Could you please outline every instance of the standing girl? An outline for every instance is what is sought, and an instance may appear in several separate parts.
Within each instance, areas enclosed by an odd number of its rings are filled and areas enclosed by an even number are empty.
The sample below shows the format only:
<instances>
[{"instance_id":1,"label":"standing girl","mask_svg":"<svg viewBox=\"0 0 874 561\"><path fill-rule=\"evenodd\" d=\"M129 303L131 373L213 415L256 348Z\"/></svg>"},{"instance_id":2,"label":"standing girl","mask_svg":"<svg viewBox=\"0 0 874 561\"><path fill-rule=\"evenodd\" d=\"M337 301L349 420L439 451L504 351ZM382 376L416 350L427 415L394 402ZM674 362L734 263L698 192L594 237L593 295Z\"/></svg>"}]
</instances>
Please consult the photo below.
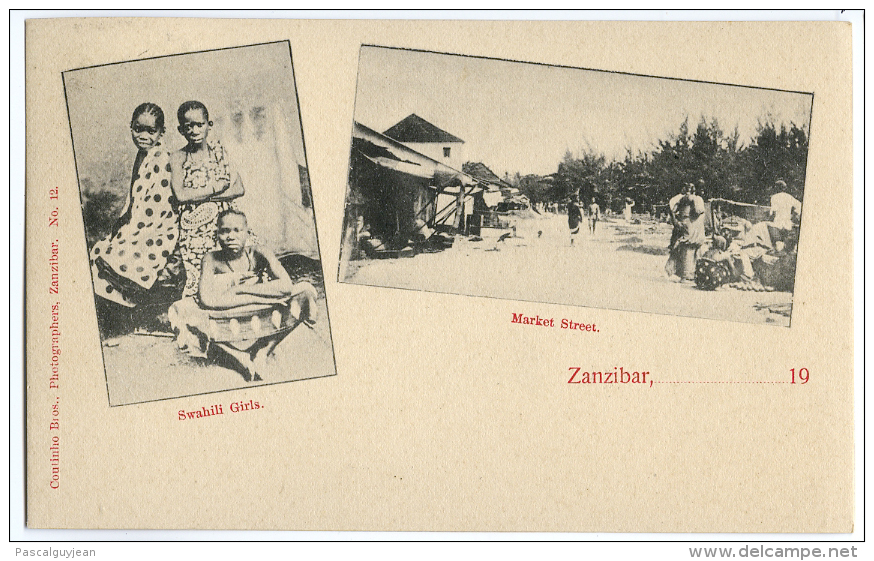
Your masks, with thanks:
<instances>
[{"instance_id":1,"label":"standing girl","mask_svg":"<svg viewBox=\"0 0 874 561\"><path fill-rule=\"evenodd\" d=\"M206 105L198 101L187 101L180 106L177 113L179 125L178 130L187 141L187 145L170 156L173 192L179 204L180 226L179 246L187 277L183 297L197 296L203 256L217 248L216 234L218 214L233 207L232 200L245 194L240 175L233 171L229 165L225 151L220 142L208 139L211 123Z\"/></svg>"},{"instance_id":2,"label":"standing girl","mask_svg":"<svg viewBox=\"0 0 874 561\"><path fill-rule=\"evenodd\" d=\"M171 180L170 155L160 142L164 129L164 114L160 107L152 103L143 103L134 110L130 126L132 139L138 150L133 169L130 192L126 210L114 226L110 234L92 247L89 254L95 293L103 299L129 308L153 302L161 297L155 292L167 289L172 292L173 279L179 281L180 270L173 274L171 261L179 236L176 213L171 203ZM106 316L101 322L105 328Z\"/></svg>"}]
</instances>

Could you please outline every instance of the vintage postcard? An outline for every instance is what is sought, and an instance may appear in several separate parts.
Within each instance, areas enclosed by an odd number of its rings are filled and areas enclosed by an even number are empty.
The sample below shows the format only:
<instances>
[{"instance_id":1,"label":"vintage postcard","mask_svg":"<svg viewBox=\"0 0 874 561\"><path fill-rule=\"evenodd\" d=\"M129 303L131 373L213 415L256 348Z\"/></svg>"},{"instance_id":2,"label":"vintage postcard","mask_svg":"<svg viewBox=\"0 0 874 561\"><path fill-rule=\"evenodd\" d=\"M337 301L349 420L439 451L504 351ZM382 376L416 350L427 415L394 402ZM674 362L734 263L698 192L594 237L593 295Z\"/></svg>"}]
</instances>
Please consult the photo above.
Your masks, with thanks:
<instances>
[{"instance_id":1,"label":"vintage postcard","mask_svg":"<svg viewBox=\"0 0 874 561\"><path fill-rule=\"evenodd\" d=\"M534 22L145 18L70 18L26 21L26 523L28 528L635 533L852 533L858 522L855 497L853 329L853 140L851 26L840 22Z\"/></svg>"}]
</instances>

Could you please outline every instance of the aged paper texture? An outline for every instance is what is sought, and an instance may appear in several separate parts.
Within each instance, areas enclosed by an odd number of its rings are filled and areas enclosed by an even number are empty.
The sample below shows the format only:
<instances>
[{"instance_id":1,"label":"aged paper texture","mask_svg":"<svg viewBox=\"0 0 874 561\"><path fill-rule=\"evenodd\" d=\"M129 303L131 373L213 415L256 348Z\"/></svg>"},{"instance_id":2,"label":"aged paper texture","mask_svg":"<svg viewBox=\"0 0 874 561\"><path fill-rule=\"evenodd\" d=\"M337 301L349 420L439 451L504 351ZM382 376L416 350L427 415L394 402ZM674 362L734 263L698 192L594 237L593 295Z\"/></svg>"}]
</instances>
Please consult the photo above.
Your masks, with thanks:
<instances>
[{"instance_id":1,"label":"aged paper texture","mask_svg":"<svg viewBox=\"0 0 874 561\"><path fill-rule=\"evenodd\" d=\"M850 24L825 22L707 23L233 20L85 18L26 22L27 222L27 525L32 528L109 528L456 531L847 533L853 531L852 140ZM791 296L791 327L777 308L749 320L724 314L667 313L660 307L612 305L623 286L591 286L606 299L541 298L488 290L473 274L466 290L442 290L410 282L358 282L343 275L342 251L349 236L350 161L363 145L372 161L410 172L422 152L383 139L392 125L413 113L439 128L432 115L412 109L383 124L365 121L356 97L368 51L380 47L534 63L544 68L587 69L801 93L806 98L809 147L803 184L803 223ZM306 344L278 355L261 384L243 365L204 363L199 370L168 368L188 364L153 327L117 341L100 325L90 264L101 236L149 229L112 230L125 205L108 202L108 217L83 213L85 177L108 177L106 191L135 195L132 170L154 153L129 141L158 132L153 110L131 117L143 101L162 106L166 142L197 153L205 121L243 171L246 193L239 201L257 238L283 259L288 252L310 256L310 270L325 275L316 295L326 313L308 331L329 349L316 375L298 375L315 359ZM568 269L520 256L509 273L535 289L567 284ZM291 56L271 66L265 56L204 62L203 53L237 53L276 44ZM442 107L486 135L491 125L479 96L466 117L463 107ZM507 71L499 76L519 107L541 97L519 85L533 82ZM440 65L430 62L400 78L384 70L383 83L424 82ZM387 277L433 254L420 253L409 259L394 254L379 262ZM239 273L235 241L218 242L225 262L216 271ZM434 267L435 282L462 284L470 270ZM487 256L504 255L520 236L491 240ZM646 96L619 89L606 112ZM277 154L275 167L246 168L261 151ZM515 170L479 154L466 154L498 174ZM176 110L185 100L201 100L210 110L206 113ZM271 204L275 176L291 199ZM295 227L306 218L316 220L318 239ZM227 330L262 329L273 316L261 318ZM579 113L597 115L604 98L594 97ZM99 70L123 69L111 79L88 81ZM506 93L481 88L480 98L507 99ZM550 131L529 129L520 134L551 140ZM658 101L654 85L652 114L671 112ZM585 130L577 144L565 147L575 157L585 145ZM147 67L143 61L180 61L178 66ZM545 92L556 84L546 77L537 83ZM460 204L451 227L462 228ZM120 170L100 176L101 164Z\"/></svg>"}]
</instances>

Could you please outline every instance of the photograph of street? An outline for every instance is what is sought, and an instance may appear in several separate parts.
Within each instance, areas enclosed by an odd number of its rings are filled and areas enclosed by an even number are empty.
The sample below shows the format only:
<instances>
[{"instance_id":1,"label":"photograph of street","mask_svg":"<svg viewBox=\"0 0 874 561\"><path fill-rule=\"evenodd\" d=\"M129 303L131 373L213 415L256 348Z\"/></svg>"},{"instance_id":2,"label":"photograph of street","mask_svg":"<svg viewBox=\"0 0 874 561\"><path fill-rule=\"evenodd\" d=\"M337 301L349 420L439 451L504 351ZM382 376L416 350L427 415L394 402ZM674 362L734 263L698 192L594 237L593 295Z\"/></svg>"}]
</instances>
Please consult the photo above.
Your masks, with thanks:
<instances>
[{"instance_id":1,"label":"photograph of street","mask_svg":"<svg viewBox=\"0 0 874 561\"><path fill-rule=\"evenodd\" d=\"M807 93L372 46L363 46L360 53L339 281L377 286L783 326L790 325L800 234L813 94Z\"/></svg>"}]
</instances>

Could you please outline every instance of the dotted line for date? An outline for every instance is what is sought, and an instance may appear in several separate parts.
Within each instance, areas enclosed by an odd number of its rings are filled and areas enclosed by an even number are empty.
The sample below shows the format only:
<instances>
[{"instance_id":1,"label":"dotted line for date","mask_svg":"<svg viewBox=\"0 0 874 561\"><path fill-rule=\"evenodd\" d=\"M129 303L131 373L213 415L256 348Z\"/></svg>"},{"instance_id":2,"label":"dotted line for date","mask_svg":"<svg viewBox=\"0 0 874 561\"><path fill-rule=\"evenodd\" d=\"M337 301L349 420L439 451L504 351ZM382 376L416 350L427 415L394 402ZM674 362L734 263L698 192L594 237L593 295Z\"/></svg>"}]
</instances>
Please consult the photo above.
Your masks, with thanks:
<instances>
[{"instance_id":1,"label":"dotted line for date","mask_svg":"<svg viewBox=\"0 0 874 561\"><path fill-rule=\"evenodd\" d=\"M657 381L653 380L652 383L657 384L788 384L791 382L781 381Z\"/></svg>"}]
</instances>

